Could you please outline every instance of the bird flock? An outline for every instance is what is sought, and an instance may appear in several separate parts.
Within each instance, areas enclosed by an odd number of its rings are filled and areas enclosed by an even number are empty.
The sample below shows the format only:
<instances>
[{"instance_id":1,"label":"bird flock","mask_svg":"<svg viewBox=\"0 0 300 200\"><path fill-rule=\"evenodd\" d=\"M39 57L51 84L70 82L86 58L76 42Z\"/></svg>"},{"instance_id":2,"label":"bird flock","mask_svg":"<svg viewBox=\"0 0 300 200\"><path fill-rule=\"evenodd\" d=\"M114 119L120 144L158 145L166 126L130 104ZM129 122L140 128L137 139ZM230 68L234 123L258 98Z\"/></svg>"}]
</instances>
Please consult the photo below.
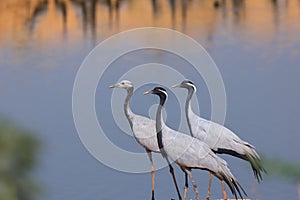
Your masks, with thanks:
<instances>
[{"instance_id":1,"label":"bird flock","mask_svg":"<svg viewBox=\"0 0 300 200\"><path fill-rule=\"evenodd\" d=\"M243 195L247 195L244 189L231 172L226 161L216 154L227 154L249 162L253 171L254 175L259 183L262 179L262 172L265 172L259 155L255 150L254 146L246 142L241 139L229 129L217 123L202 118L193 112L190 104L192 97L196 91L196 87L192 81L185 80L178 84L171 87L174 88L183 88L187 90L187 96L185 104L185 113L190 135L176 131L168 127L164 122L162 118L162 109L168 96L167 91L162 87L157 87L143 94L153 94L159 96L159 104L156 115L156 120L133 113L130 107L130 100L134 91L134 87L133 83L127 80L123 80L116 84L109 86L109 88L121 88L126 90L127 94L124 104L124 112L127 118L136 141L145 149L149 158L151 165L152 194L151 199L155 200L154 184L155 186L155 170L152 158L152 152L160 153L168 164L170 172L179 200L182 200L181 194L179 190L173 168L170 161L171 160L179 166L185 175L185 184L184 188L183 199L186 200L188 187L188 178L191 180L195 194L195 198L199 200L199 194L196 183L192 175L192 169L199 169L208 171L210 175L206 200L210 199L210 189L213 175L222 182L223 199L228 199L225 188L225 182L234 196L238 200L238 196L243 200Z\"/></svg>"}]
</instances>

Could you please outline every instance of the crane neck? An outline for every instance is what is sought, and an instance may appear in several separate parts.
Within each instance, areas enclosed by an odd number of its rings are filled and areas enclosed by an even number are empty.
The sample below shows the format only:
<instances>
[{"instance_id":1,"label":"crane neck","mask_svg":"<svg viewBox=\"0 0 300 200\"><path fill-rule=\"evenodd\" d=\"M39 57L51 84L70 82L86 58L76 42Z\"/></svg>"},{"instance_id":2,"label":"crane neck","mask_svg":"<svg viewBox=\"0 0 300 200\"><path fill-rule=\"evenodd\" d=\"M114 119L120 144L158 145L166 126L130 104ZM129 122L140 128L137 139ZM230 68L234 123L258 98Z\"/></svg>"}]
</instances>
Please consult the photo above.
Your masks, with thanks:
<instances>
[{"instance_id":1,"label":"crane neck","mask_svg":"<svg viewBox=\"0 0 300 200\"><path fill-rule=\"evenodd\" d=\"M132 97L134 88L132 87L133 88L128 88L127 91L127 96L124 103L124 111L127 118L130 124L131 128L132 128L133 123L132 122L132 118L133 114L130 108L130 102L129 104L131 97Z\"/></svg>"},{"instance_id":2,"label":"crane neck","mask_svg":"<svg viewBox=\"0 0 300 200\"><path fill-rule=\"evenodd\" d=\"M159 105L157 109L156 118L156 129L158 145L161 152L162 156L166 158L166 153L163 147L164 147L163 144L162 127L163 122L162 117L162 108L166 100L166 96L164 95L159 95L160 99L160 101Z\"/></svg>"},{"instance_id":3,"label":"crane neck","mask_svg":"<svg viewBox=\"0 0 300 200\"><path fill-rule=\"evenodd\" d=\"M191 106L191 101L192 97L195 92L194 88L189 88L188 90L188 94L186 99L185 110L186 117L187 121L191 136L194 137L194 136L191 125L190 118L191 117L189 117L192 112L193 112Z\"/></svg>"}]
</instances>

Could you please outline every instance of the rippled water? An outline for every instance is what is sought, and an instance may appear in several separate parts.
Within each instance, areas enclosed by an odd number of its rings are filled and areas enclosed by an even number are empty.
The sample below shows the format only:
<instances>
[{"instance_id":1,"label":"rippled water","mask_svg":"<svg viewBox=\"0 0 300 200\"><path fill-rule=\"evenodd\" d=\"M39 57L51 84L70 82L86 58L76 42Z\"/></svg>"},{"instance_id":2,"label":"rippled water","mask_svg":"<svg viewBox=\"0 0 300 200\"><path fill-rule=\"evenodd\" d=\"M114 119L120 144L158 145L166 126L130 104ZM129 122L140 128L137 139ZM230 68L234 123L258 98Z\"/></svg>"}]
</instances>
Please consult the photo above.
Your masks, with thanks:
<instances>
[{"instance_id":1,"label":"rippled water","mask_svg":"<svg viewBox=\"0 0 300 200\"><path fill-rule=\"evenodd\" d=\"M206 48L218 66L225 83L227 98L227 111L226 124L246 140L254 144L260 153L266 156L277 157L290 161L299 162L299 133L298 122L300 111L298 104L300 100L299 90L300 40L300 0L220 0L220 7L214 7L212 0L101 0L88 1L74 0L28 0L24 1L4 0L0 2L0 18L1 22L0 37L0 113L35 130L46 144L41 159L38 176L45 189L44 199L150 199L150 174L130 174L119 172L104 166L92 157L85 149L77 135L72 116L72 91L74 79L80 64L94 46L108 37L121 31L144 26L156 26L174 29L183 32L196 40ZM210 98L203 81L194 76L193 71L182 62L173 59L169 54L152 51L143 51L128 55L114 63L115 72L108 72L98 87L104 91L96 94L97 113L102 122L113 132L109 137L113 142L126 149L137 152L143 151L133 139L119 130L113 122L107 106L111 93L106 87L119 79L123 70L137 64L156 61L176 67L184 71L187 77L195 81L198 87L201 116L210 117ZM255 199L297 199L296 183L286 180L278 180L268 176L261 184L257 184L253 178L248 165L243 162L224 156L232 166L232 170L249 193L249 197ZM157 199L169 199L176 196L167 169L157 171L156 182ZM201 197L205 197L208 174L203 172L194 172L200 191ZM176 127L177 112L167 107L168 121L171 127ZM135 112L146 112L146 108L139 104L138 95L133 98L132 107ZM221 185L214 179L212 198L221 198ZM183 188L183 177L179 169L176 169L181 188ZM193 198L192 189L188 197Z\"/></svg>"}]
</instances>

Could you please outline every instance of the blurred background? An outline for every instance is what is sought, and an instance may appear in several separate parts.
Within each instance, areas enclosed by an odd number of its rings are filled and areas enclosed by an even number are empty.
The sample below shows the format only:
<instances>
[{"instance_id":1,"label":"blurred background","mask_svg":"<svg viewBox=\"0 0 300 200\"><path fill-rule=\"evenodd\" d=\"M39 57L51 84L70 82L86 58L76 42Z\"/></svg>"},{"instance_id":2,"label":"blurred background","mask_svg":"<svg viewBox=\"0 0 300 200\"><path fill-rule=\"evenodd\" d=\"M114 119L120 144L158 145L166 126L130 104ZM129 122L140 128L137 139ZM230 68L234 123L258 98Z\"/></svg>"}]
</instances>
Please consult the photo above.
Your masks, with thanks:
<instances>
[{"instance_id":1,"label":"blurred background","mask_svg":"<svg viewBox=\"0 0 300 200\"><path fill-rule=\"evenodd\" d=\"M255 182L249 166L245 162L225 156L233 171L247 191L251 199L300 199L300 167L299 144L300 138L298 122L300 114L299 76L300 72L300 0L60 0L0 0L0 109L0 176L0 199L9 200L43 199L48 200L79 199L150 199L151 180L149 174L130 174L118 172L103 165L92 157L81 143L75 128L72 115L72 89L75 77L82 61L97 44L115 33L133 28L148 26L155 26L169 28L183 32L203 45L216 63L223 77L227 94L227 115L225 124L241 137L254 145L263 157L268 174L264 176L264 181L259 184ZM98 116L113 134L109 135L112 141L133 151L144 152L133 139L118 129L109 112L102 112L110 106L111 91L107 87L119 79L118 69L142 63L155 61L175 66L185 72L185 76L199 85L201 115L210 119L210 97L203 81L194 76L191 70L165 53L144 50L124 57L112 64L116 77L110 71L100 83L101 92L96 94ZM176 197L167 168L157 171L156 182L156 199L168 199ZM208 173L194 171L202 199L206 194ZM221 186L215 178L213 182L212 199L221 198ZM180 170L175 169L182 189L184 179ZM133 110L138 113L146 109L132 105ZM177 127L171 115L169 123L171 127ZM187 196L193 198L192 189Z\"/></svg>"}]
</instances>

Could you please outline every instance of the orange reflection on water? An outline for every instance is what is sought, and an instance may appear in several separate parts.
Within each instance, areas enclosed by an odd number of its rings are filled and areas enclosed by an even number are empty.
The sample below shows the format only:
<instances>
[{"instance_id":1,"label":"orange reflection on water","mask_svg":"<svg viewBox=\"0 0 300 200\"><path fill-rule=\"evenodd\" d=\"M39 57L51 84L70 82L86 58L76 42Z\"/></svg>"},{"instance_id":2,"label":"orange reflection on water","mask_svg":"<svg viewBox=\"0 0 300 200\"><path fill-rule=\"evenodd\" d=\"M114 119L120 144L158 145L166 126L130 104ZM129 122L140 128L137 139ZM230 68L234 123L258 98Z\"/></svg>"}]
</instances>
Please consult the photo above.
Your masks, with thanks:
<instances>
[{"instance_id":1,"label":"orange reflection on water","mask_svg":"<svg viewBox=\"0 0 300 200\"><path fill-rule=\"evenodd\" d=\"M294 39L299 31L300 4L300 0L218 0L220 7L214 7L214 0L2 0L0 3L0 17L1 21L0 40L0 45L9 44L16 46L26 46L29 42L37 41L42 44L56 44L66 40L73 41L86 37L91 37L95 42L100 41L113 34L120 31L138 27L151 26L155 26L171 28L184 32L193 37L200 38L204 41L210 41L216 33L227 35L233 35L257 44L266 43L279 31Z\"/></svg>"}]
</instances>

